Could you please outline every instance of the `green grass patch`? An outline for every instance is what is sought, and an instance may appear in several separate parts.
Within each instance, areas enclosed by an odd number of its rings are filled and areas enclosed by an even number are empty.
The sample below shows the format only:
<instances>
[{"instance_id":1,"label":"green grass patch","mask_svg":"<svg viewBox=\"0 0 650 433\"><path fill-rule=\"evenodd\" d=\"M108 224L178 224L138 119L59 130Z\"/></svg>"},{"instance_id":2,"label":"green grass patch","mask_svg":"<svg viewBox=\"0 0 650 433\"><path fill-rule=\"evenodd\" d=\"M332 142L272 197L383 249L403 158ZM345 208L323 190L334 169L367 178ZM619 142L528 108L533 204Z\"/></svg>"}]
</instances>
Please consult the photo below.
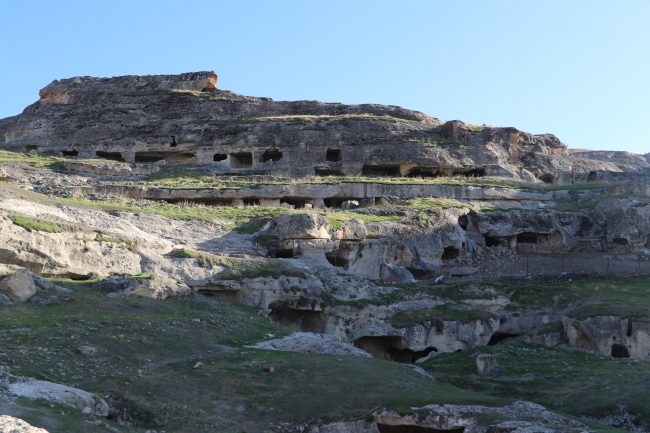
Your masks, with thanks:
<instances>
[{"instance_id":1,"label":"green grass patch","mask_svg":"<svg viewBox=\"0 0 650 433\"><path fill-rule=\"evenodd\" d=\"M328 216L327 219L332 228L333 231L337 231L341 226L341 221L338 219L331 217Z\"/></svg>"},{"instance_id":2,"label":"green grass patch","mask_svg":"<svg viewBox=\"0 0 650 433\"><path fill-rule=\"evenodd\" d=\"M399 328L407 327L426 322L443 321L460 321L466 323L475 320L484 320L496 317L495 315L489 312L457 304L444 304L431 308L418 310L402 311L392 316L390 320L392 325Z\"/></svg>"},{"instance_id":3,"label":"green grass patch","mask_svg":"<svg viewBox=\"0 0 650 433\"><path fill-rule=\"evenodd\" d=\"M108 236L107 237L104 233L100 233L95 237L95 241L100 242L104 242L117 243L124 244L125 248L133 252L136 252L135 244L133 240L124 238L115 238Z\"/></svg>"},{"instance_id":4,"label":"green grass patch","mask_svg":"<svg viewBox=\"0 0 650 433\"><path fill-rule=\"evenodd\" d=\"M16 225L30 231L34 230L39 231L51 233L59 233L63 232L72 231L71 228L40 219L22 216L15 216L9 216L9 219Z\"/></svg>"},{"instance_id":5,"label":"green grass patch","mask_svg":"<svg viewBox=\"0 0 650 433\"><path fill-rule=\"evenodd\" d=\"M252 279L260 277L270 277L274 279L279 279L282 275L286 276L302 278L308 277L304 272L298 269L284 265L277 261L267 260L257 260L244 263L233 269L228 269L220 274L221 280L233 280Z\"/></svg>"},{"instance_id":6,"label":"green grass patch","mask_svg":"<svg viewBox=\"0 0 650 433\"><path fill-rule=\"evenodd\" d=\"M432 212L435 213L445 209L456 208L467 208L475 212L477 211L470 204L462 203L452 199L438 198L428 197L430 198L419 198L411 200L408 207L413 209Z\"/></svg>"},{"instance_id":7,"label":"green grass patch","mask_svg":"<svg viewBox=\"0 0 650 433\"><path fill-rule=\"evenodd\" d=\"M193 251L185 249L180 250L176 250L171 252L168 256L175 258L185 258L196 259L201 267L208 268L212 268L216 266L220 266L224 267L231 268L237 265L240 262L236 260L225 259L221 258L217 258L208 254Z\"/></svg>"}]
</instances>

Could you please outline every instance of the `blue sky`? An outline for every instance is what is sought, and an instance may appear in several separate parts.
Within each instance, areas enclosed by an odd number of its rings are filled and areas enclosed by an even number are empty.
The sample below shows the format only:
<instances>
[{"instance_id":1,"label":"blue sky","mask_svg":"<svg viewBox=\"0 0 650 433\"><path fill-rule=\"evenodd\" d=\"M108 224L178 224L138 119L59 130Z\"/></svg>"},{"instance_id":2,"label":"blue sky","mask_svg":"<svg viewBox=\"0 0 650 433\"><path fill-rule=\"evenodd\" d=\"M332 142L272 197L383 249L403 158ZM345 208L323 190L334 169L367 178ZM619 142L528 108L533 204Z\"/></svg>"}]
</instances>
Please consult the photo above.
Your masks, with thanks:
<instances>
[{"instance_id":1,"label":"blue sky","mask_svg":"<svg viewBox=\"0 0 650 433\"><path fill-rule=\"evenodd\" d=\"M38 90L53 80L81 75L110 76L133 74L168 74L211 69L219 75L219 87L248 95L272 97L277 100L317 100L348 103L383 103L418 110L444 120L459 119L469 123L508 126L534 133L554 133L570 147L650 153L650 53L650 0L597 1L567 0L509 1L408 1L355 0L339 1L178 1L156 0L32 1L0 0L0 84L0 118L15 115L38 99Z\"/></svg>"}]
</instances>

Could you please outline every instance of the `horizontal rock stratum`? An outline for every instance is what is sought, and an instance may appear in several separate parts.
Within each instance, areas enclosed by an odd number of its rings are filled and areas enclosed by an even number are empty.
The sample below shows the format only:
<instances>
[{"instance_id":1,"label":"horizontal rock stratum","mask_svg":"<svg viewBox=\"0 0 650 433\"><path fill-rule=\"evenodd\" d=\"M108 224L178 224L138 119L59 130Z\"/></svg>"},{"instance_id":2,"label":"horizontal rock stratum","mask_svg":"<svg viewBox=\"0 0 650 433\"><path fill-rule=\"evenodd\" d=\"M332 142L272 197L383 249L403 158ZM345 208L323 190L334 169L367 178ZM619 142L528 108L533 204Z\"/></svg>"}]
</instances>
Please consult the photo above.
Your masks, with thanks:
<instances>
[{"instance_id":1,"label":"horizontal rock stratum","mask_svg":"<svg viewBox=\"0 0 650 433\"><path fill-rule=\"evenodd\" d=\"M457 120L446 122L419 112L398 107L375 104L350 105L312 101L279 102L269 98L245 96L217 89L217 76L213 71L174 75L127 76L108 78L80 77L54 81L40 91L40 99L17 116L0 120L0 147L10 150L56 152L84 157L97 157L130 162L176 162L209 164L216 174L270 174L286 177L299 177L331 175L422 176L497 176L521 180L563 184L625 179L649 169L648 156L632 155L625 152L572 152L552 134L535 135L512 128L469 125Z\"/></svg>"}]
</instances>

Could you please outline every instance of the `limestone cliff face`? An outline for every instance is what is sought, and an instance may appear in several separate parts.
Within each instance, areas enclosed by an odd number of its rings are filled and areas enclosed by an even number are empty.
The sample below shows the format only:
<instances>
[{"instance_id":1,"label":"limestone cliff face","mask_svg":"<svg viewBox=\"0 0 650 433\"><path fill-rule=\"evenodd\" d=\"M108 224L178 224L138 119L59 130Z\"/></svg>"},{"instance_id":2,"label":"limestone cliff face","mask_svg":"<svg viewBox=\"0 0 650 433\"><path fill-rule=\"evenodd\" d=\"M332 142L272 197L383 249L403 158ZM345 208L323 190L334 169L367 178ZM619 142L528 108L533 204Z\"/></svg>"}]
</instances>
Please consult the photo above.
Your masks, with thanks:
<instances>
[{"instance_id":1,"label":"limestone cliff face","mask_svg":"<svg viewBox=\"0 0 650 433\"><path fill-rule=\"evenodd\" d=\"M108 78L80 77L54 81L41 90L39 101L26 108L20 115L0 120L0 146L7 149L61 152L70 155L124 160L128 162L169 162L210 163L215 173L266 173L294 177L321 175L446 176L456 175L479 176L489 175L560 184L589 182L626 176L625 171L646 170L650 165L641 157L626 160L596 157L591 154L570 154L563 143L551 134L535 135L509 128L477 127L456 120L445 123L422 113L397 107L374 104L349 105L311 101L278 102L269 98L249 97L217 89L217 76L212 71L173 75L128 76Z\"/></svg>"}]
</instances>

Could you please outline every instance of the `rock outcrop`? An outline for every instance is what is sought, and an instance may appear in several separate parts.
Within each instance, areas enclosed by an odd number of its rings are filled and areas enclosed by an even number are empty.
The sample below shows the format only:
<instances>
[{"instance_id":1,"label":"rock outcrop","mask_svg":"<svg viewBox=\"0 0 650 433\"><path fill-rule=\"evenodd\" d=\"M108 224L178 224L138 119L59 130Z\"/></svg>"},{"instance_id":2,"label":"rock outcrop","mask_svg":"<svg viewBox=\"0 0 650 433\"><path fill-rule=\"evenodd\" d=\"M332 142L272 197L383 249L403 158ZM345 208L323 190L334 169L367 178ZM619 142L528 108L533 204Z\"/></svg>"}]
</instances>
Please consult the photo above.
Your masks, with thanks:
<instances>
[{"instance_id":1,"label":"rock outcrop","mask_svg":"<svg viewBox=\"0 0 650 433\"><path fill-rule=\"evenodd\" d=\"M25 302L35 295L37 289L32 278L32 273L27 270L21 270L7 277L0 281L0 291L10 299L15 302Z\"/></svg>"},{"instance_id":2,"label":"rock outcrop","mask_svg":"<svg viewBox=\"0 0 650 433\"><path fill-rule=\"evenodd\" d=\"M48 433L46 429L38 428L33 426L21 419L6 415L0 415L0 433Z\"/></svg>"}]
</instances>

